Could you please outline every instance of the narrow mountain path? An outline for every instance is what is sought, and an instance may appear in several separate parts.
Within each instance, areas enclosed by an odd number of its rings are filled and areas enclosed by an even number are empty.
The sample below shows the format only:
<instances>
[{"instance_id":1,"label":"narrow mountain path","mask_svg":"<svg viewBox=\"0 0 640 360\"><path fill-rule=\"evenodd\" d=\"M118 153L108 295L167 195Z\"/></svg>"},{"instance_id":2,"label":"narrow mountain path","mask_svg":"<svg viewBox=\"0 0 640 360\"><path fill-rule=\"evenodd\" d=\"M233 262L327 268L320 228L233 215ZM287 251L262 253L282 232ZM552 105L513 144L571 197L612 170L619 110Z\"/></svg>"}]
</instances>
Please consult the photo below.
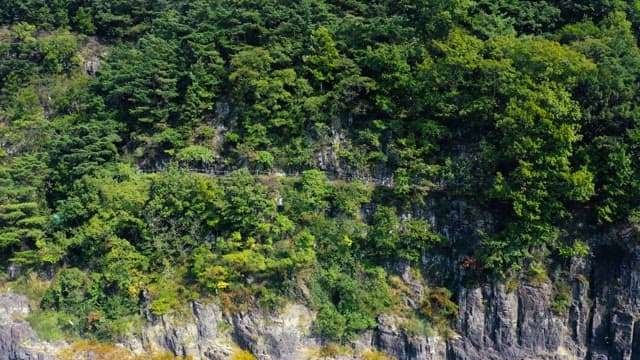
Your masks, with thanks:
<instances>
[{"instance_id":1,"label":"narrow mountain path","mask_svg":"<svg viewBox=\"0 0 640 360\"><path fill-rule=\"evenodd\" d=\"M393 175L386 177L377 177L343 171L335 171L316 169L321 172L331 181L338 181L353 182L360 181L366 185L370 185L378 187L386 187L393 188L400 185L396 184ZM242 169L246 169L251 175L256 176L287 177L297 178L301 176L304 171L260 170L248 168L241 168L230 170L223 170L214 168L200 167L180 167L190 173L195 173L208 175L214 177L225 177L229 176L234 172ZM420 183L408 183L409 188L429 191L441 191L445 188L443 183L436 184L427 181ZM162 173L164 169L149 170L141 169L140 171L146 173Z\"/></svg>"}]
</instances>

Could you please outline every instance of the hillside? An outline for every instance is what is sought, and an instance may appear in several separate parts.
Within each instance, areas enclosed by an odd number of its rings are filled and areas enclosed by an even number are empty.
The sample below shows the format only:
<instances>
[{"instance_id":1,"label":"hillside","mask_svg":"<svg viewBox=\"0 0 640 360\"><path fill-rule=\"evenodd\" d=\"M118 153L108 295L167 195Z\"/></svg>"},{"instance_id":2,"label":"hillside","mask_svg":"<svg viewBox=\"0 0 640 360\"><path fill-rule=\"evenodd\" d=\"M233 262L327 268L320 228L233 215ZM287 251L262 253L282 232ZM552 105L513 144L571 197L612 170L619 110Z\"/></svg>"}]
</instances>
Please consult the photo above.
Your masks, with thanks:
<instances>
[{"instance_id":1,"label":"hillside","mask_svg":"<svg viewBox=\"0 0 640 360\"><path fill-rule=\"evenodd\" d=\"M168 324L185 313L200 322L199 305L228 330L212 330L236 349L217 356L287 358L257 339L292 336L327 356L423 358L430 347L434 358L458 359L521 357L635 359L640 353L638 282L635 274L640 216L640 2L632 0L529 1L443 0L386 1L100 0L0 0L0 283L7 297L27 295L19 311L41 339L69 344L118 343L141 355L154 341L143 333L162 320ZM290 310L303 317L300 335L273 335L271 324ZM196 354L159 344L173 356L204 356L202 330Z\"/></svg>"}]
</instances>

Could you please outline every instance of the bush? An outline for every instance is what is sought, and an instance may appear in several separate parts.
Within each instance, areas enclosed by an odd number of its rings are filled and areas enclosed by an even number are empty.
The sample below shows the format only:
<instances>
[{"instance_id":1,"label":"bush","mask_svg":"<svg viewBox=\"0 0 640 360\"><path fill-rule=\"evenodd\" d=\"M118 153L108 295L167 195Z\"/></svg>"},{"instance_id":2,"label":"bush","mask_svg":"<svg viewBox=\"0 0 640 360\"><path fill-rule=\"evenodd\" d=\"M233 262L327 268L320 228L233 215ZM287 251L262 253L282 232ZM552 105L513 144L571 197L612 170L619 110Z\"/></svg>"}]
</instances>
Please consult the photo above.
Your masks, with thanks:
<instances>
[{"instance_id":1,"label":"bush","mask_svg":"<svg viewBox=\"0 0 640 360\"><path fill-rule=\"evenodd\" d=\"M319 311L314 324L316 333L320 336L328 339L339 340L344 337L347 324L345 317L338 312L335 307L330 304L324 304Z\"/></svg>"},{"instance_id":2,"label":"bush","mask_svg":"<svg viewBox=\"0 0 640 360\"><path fill-rule=\"evenodd\" d=\"M62 269L45 294L40 305L45 309L54 309L78 314L82 313L85 307L85 297L88 279L85 274L78 269L74 268Z\"/></svg>"},{"instance_id":3,"label":"bush","mask_svg":"<svg viewBox=\"0 0 640 360\"><path fill-rule=\"evenodd\" d=\"M451 291L441 287L431 290L420 312L430 321L433 327L437 329L438 333L446 337L451 336L453 332L449 326L450 321L458 315L458 305L451 299L452 295Z\"/></svg>"},{"instance_id":4,"label":"bush","mask_svg":"<svg viewBox=\"0 0 640 360\"><path fill-rule=\"evenodd\" d=\"M212 163L215 159L216 155L215 152L203 146L197 145L192 145L184 148L179 151L176 156L179 161L189 162L207 164Z\"/></svg>"},{"instance_id":5,"label":"bush","mask_svg":"<svg viewBox=\"0 0 640 360\"><path fill-rule=\"evenodd\" d=\"M539 262L535 261L530 264L528 273L529 283L533 285L539 285L550 282L545 265Z\"/></svg>"},{"instance_id":6,"label":"bush","mask_svg":"<svg viewBox=\"0 0 640 360\"><path fill-rule=\"evenodd\" d=\"M233 353L231 360L256 360L256 358L253 354L246 350L238 350Z\"/></svg>"},{"instance_id":7,"label":"bush","mask_svg":"<svg viewBox=\"0 0 640 360\"><path fill-rule=\"evenodd\" d=\"M272 169L274 161L274 158L272 154L267 151L257 151L256 153L256 157L255 161L258 169L263 170L268 170Z\"/></svg>"},{"instance_id":8,"label":"bush","mask_svg":"<svg viewBox=\"0 0 640 360\"><path fill-rule=\"evenodd\" d=\"M324 344L320 350L320 351L319 355L326 358L334 358L340 355L345 353L345 349L338 344L333 342L329 342Z\"/></svg>"},{"instance_id":9,"label":"bush","mask_svg":"<svg viewBox=\"0 0 640 360\"><path fill-rule=\"evenodd\" d=\"M391 360L394 359L390 356L384 353L375 351L367 351L361 355L361 359L364 360Z\"/></svg>"},{"instance_id":10,"label":"bush","mask_svg":"<svg viewBox=\"0 0 640 360\"><path fill-rule=\"evenodd\" d=\"M553 302L551 304L551 308L553 312L557 315L563 316L566 315L566 310L571 306L572 300L572 290L570 286L562 279L558 279L555 284L555 294Z\"/></svg>"},{"instance_id":11,"label":"bush","mask_svg":"<svg viewBox=\"0 0 640 360\"><path fill-rule=\"evenodd\" d=\"M55 341L63 338L65 334L59 323L59 313L52 311L43 311L35 310L26 319L40 338L47 341Z\"/></svg>"}]
</instances>

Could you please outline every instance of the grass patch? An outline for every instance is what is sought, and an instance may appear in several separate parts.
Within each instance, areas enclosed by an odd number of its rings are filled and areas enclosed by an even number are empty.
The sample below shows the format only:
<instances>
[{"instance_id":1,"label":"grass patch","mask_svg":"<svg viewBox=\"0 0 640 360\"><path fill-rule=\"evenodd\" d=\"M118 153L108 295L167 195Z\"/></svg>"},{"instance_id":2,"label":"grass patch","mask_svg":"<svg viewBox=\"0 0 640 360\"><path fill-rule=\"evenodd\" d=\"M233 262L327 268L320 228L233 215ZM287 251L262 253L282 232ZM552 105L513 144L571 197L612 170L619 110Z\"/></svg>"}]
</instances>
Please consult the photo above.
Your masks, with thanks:
<instances>
[{"instance_id":1,"label":"grass patch","mask_svg":"<svg viewBox=\"0 0 640 360\"><path fill-rule=\"evenodd\" d=\"M436 335L437 331L433 327L431 323L425 319L417 318L412 318L402 323L402 326L407 335L412 336L428 337Z\"/></svg>"},{"instance_id":2,"label":"grass patch","mask_svg":"<svg viewBox=\"0 0 640 360\"><path fill-rule=\"evenodd\" d=\"M520 279L516 276L512 276L506 281L505 285L505 289L507 293L511 293L516 290L519 284Z\"/></svg>"},{"instance_id":3,"label":"grass patch","mask_svg":"<svg viewBox=\"0 0 640 360\"><path fill-rule=\"evenodd\" d=\"M134 355L129 349L109 343L102 343L94 341L81 340L73 343L71 346L61 351L57 354L59 359L64 360L89 359L102 360L190 360L193 358L189 356L186 357L176 356L169 352L159 352L148 354L138 355Z\"/></svg>"},{"instance_id":4,"label":"grass patch","mask_svg":"<svg viewBox=\"0 0 640 360\"><path fill-rule=\"evenodd\" d=\"M24 276L20 277L13 282L9 282L5 285L5 289L12 288L14 292L18 293L23 294L29 299L36 302L40 302L51 283L50 281L41 279L37 274L32 272Z\"/></svg>"},{"instance_id":5,"label":"grass patch","mask_svg":"<svg viewBox=\"0 0 640 360\"><path fill-rule=\"evenodd\" d=\"M233 354L231 358L231 360L256 360L256 357L250 352L246 350L236 350Z\"/></svg>"},{"instance_id":6,"label":"grass patch","mask_svg":"<svg viewBox=\"0 0 640 360\"><path fill-rule=\"evenodd\" d=\"M56 341L64 338L65 333L59 324L61 319L59 313L52 311L44 311L36 310L29 315L26 319L40 338L46 341Z\"/></svg>"},{"instance_id":7,"label":"grass patch","mask_svg":"<svg viewBox=\"0 0 640 360\"><path fill-rule=\"evenodd\" d=\"M329 342L324 344L320 350L319 355L322 357L334 358L340 355L344 355L350 353L351 349L347 347L334 342Z\"/></svg>"},{"instance_id":8,"label":"grass patch","mask_svg":"<svg viewBox=\"0 0 640 360\"><path fill-rule=\"evenodd\" d=\"M390 356L384 353L376 351L367 351L362 354L361 357L362 360L392 360L394 359Z\"/></svg>"},{"instance_id":9,"label":"grass patch","mask_svg":"<svg viewBox=\"0 0 640 360\"><path fill-rule=\"evenodd\" d=\"M562 279L558 279L555 284L555 294L553 302L551 304L551 309L554 314L561 316L565 316L568 309L571 305L572 301L572 290L570 286Z\"/></svg>"},{"instance_id":10,"label":"grass patch","mask_svg":"<svg viewBox=\"0 0 640 360\"><path fill-rule=\"evenodd\" d=\"M545 266L540 262L535 261L530 264L528 272L528 281L531 285L538 286L550 282Z\"/></svg>"}]
</instances>

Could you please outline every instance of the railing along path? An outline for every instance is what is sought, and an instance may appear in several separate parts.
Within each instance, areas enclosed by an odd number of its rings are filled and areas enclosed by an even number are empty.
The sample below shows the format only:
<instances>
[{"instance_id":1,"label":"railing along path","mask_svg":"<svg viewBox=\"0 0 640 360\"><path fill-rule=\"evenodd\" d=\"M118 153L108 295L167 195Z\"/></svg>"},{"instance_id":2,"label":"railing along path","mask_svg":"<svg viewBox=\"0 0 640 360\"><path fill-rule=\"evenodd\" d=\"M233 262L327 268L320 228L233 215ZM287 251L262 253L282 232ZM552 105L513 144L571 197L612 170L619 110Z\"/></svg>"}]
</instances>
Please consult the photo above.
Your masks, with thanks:
<instances>
[{"instance_id":1,"label":"railing along path","mask_svg":"<svg viewBox=\"0 0 640 360\"><path fill-rule=\"evenodd\" d=\"M227 169L221 169L202 167L180 167L191 173L196 173L208 175L214 177L225 177L229 176L234 172L242 169L246 169L251 175L256 176L291 177L300 177L305 170L301 171L265 170L260 170L248 168ZM386 177L377 177L344 171L335 171L319 169L315 169L325 175L329 180L334 181L340 180L347 182L353 182L360 181L364 184L391 188L396 186L393 175ZM427 182L422 184L412 183L408 184L411 188L415 188L425 190L441 190L445 187L442 182L435 184ZM158 173L164 171L164 167L155 170L141 169L140 171L146 173Z\"/></svg>"}]
</instances>

